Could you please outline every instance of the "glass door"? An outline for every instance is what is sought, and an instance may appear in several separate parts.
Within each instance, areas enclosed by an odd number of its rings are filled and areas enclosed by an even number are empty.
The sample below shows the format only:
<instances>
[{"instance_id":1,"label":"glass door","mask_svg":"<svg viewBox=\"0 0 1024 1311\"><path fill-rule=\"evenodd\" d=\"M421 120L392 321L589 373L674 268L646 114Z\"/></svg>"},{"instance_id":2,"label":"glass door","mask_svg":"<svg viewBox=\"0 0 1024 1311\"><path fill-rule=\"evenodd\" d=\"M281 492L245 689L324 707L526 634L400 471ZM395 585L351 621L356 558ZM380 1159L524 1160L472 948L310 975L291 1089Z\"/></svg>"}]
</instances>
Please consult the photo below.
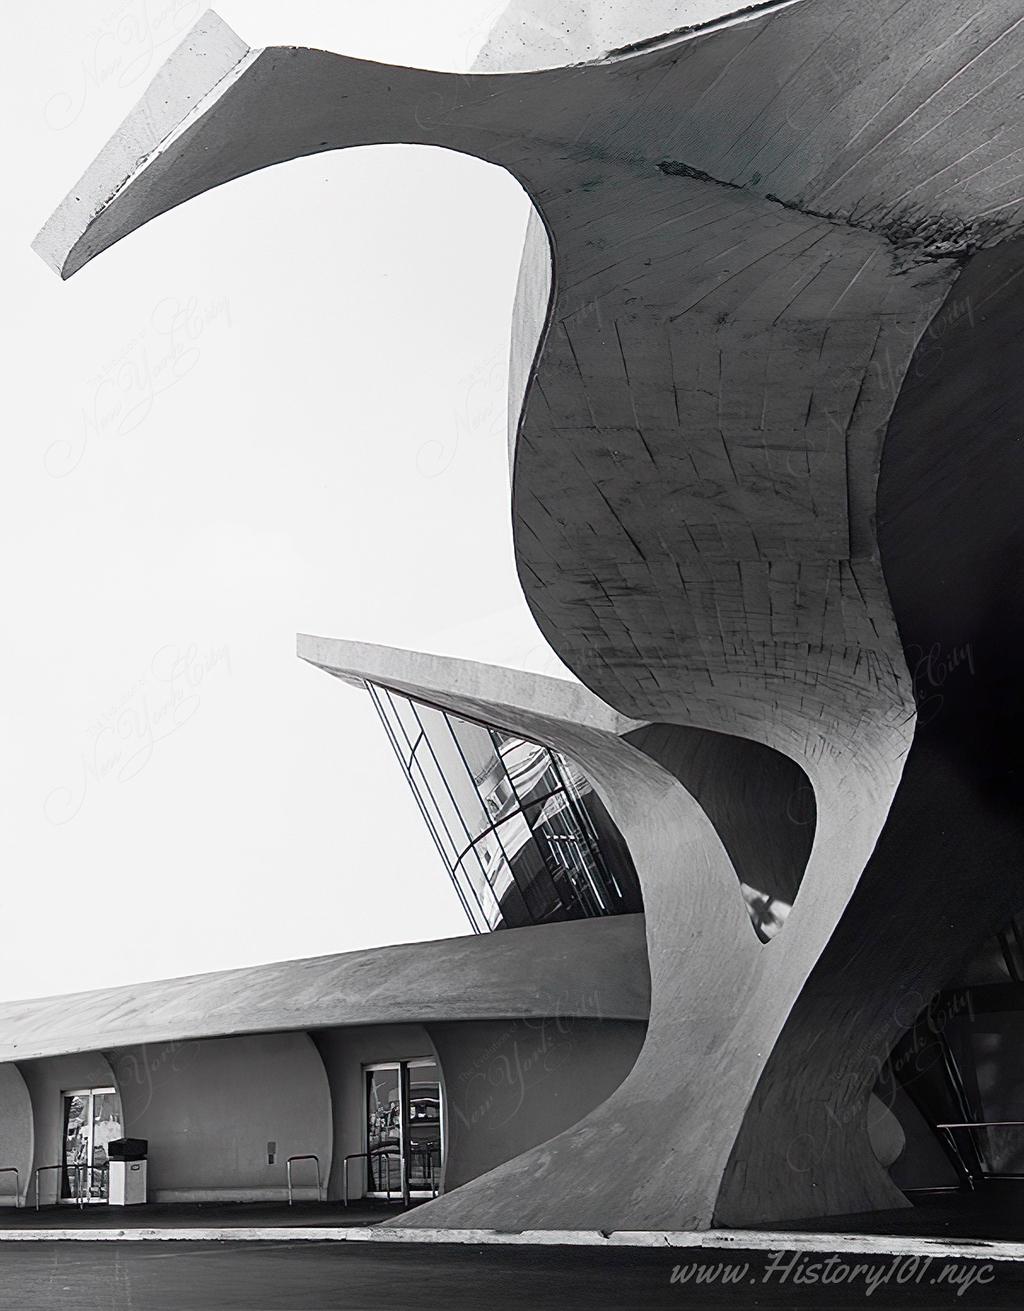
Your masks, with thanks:
<instances>
[{"instance_id":1,"label":"glass door","mask_svg":"<svg viewBox=\"0 0 1024 1311\"><path fill-rule=\"evenodd\" d=\"M122 1137L121 1111L117 1091L111 1087L65 1091L62 1095L63 1118L61 1188L60 1196L63 1202L104 1202L108 1200L107 1147L109 1140Z\"/></svg>"},{"instance_id":2,"label":"glass door","mask_svg":"<svg viewBox=\"0 0 1024 1311\"><path fill-rule=\"evenodd\" d=\"M400 1161L402 1152L401 1075L399 1063L369 1067L366 1071L366 1139L367 1161L367 1195L377 1197L390 1196L394 1191L401 1197L402 1185Z\"/></svg>"},{"instance_id":3,"label":"glass door","mask_svg":"<svg viewBox=\"0 0 1024 1311\"><path fill-rule=\"evenodd\" d=\"M443 1123L440 1082L437 1064L432 1058L411 1059L364 1067L365 1093L367 1169L367 1196L408 1201L436 1196L439 1190L443 1155Z\"/></svg>"},{"instance_id":4,"label":"glass door","mask_svg":"<svg viewBox=\"0 0 1024 1311\"><path fill-rule=\"evenodd\" d=\"M440 1186L442 1159L441 1093L438 1067L433 1059L424 1059L406 1062L406 1079L408 1116L407 1149L408 1153L407 1176L410 1197L420 1198L436 1196Z\"/></svg>"}]
</instances>

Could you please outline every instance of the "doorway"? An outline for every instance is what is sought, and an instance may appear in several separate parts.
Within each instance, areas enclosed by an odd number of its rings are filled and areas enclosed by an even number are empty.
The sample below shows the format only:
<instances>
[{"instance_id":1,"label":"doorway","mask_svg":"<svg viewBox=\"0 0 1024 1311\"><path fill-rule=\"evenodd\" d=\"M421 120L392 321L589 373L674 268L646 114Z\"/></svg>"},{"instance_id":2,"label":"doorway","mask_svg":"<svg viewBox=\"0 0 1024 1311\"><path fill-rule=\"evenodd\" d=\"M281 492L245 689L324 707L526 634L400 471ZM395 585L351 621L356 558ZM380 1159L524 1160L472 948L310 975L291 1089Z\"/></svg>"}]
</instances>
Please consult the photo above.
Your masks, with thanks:
<instances>
[{"instance_id":1,"label":"doorway","mask_svg":"<svg viewBox=\"0 0 1024 1311\"><path fill-rule=\"evenodd\" d=\"M100 1203L108 1201L107 1143L123 1136L120 1103L116 1089L112 1087L89 1088L62 1092L62 1153L60 1179L60 1199L62 1203L88 1202Z\"/></svg>"},{"instance_id":2,"label":"doorway","mask_svg":"<svg viewBox=\"0 0 1024 1311\"><path fill-rule=\"evenodd\" d=\"M436 1196L439 1192L444 1150L444 1134L441 1092L438 1066L433 1058L424 1057L364 1066L365 1124L365 1148L367 1155L366 1196L375 1198L404 1201L423 1200Z\"/></svg>"}]
</instances>

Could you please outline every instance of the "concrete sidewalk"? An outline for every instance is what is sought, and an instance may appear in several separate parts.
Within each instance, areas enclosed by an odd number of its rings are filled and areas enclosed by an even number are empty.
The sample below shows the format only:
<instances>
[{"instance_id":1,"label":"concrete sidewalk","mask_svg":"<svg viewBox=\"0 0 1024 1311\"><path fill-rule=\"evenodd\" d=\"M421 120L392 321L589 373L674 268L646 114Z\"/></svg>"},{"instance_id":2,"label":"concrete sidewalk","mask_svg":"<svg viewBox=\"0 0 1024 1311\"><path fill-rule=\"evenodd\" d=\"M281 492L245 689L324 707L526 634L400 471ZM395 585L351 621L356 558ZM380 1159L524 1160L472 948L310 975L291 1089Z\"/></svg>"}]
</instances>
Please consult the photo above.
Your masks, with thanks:
<instances>
[{"instance_id":1,"label":"concrete sidewalk","mask_svg":"<svg viewBox=\"0 0 1024 1311\"><path fill-rule=\"evenodd\" d=\"M371 1227L402 1213L404 1207L360 1200L347 1207L337 1202L270 1202L151 1203L139 1206L113 1207L105 1204L46 1206L37 1211L32 1206L0 1208L0 1231L62 1230L67 1231L117 1230L122 1231L171 1229L276 1229L284 1227L323 1228Z\"/></svg>"},{"instance_id":2,"label":"concrete sidewalk","mask_svg":"<svg viewBox=\"0 0 1024 1311\"><path fill-rule=\"evenodd\" d=\"M1024 1187L1015 1181L978 1190L918 1197L914 1205L897 1211L844 1216L747 1230L649 1231L546 1230L511 1232L480 1228L393 1228L382 1223L403 1213L399 1206L361 1199L347 1207L335 1202L198 1203L152 1204L134 1207L70 1206L0 1209L0 1244L65 1241L92 1243L280 1243L394 1246L555 1247L679 1249L708 1258L714 1253L786 1251L872 1257L920 1257L1024 1263Z\"/></svg>"},{"instance_id":3,"label":"concrete sidewalk","mask_svg":"<svg viewBox=\"0 0 1024 1311\"><path fill-rule=\"evenodd\" d=\"M632 1231L548 1230L501 1231L490 1229L390 1228L375 1222L338 1224L326 1217L292 1217L291 1223L259 1223L265 1217L237 1214L229 1225L212 1223L209 1216L176 1217L174 1223L162 1223L154 1216L121 1226L108 1212L104 1221L81 1227L49 1217L49 1222L0 1228L0 1250L35 1245L72 1244L76 1246L274 1246L372 1248L378 1251L429 1247L486 1249L529 1248L537 1252L571 1248L672 1252L703 1262L731 1259L737 1251L765 1258L784 1252L807 1258L829 1256L901 1261L915 1260L980 1262L1009 1267L1024 1267L1024 1243L972 1238L781 1230Z\"/></svg>"}]
</instances>

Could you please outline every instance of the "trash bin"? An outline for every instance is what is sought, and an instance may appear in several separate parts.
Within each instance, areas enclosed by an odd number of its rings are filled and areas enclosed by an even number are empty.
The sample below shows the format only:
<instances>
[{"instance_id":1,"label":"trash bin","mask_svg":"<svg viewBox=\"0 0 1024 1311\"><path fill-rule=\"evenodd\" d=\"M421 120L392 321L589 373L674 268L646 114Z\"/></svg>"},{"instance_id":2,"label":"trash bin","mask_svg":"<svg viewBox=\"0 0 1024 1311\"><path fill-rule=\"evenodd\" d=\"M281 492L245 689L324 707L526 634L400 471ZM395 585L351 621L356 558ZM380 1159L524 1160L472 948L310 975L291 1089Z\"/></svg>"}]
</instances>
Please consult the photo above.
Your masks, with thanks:
<instances>
[{"instance_id":1,"label":"trash bin","mask_svg":"<svg viewBox=\"0 0 1024 1311\"><path fill-rule=\"evenodd\" d=\"M108 1192L108 1204L118 1206L142 1204L147 1201L147 1167L148 1139L123 1138L109 1141L107 1145L109 1187Z\"/></svg>"}]
</instances>

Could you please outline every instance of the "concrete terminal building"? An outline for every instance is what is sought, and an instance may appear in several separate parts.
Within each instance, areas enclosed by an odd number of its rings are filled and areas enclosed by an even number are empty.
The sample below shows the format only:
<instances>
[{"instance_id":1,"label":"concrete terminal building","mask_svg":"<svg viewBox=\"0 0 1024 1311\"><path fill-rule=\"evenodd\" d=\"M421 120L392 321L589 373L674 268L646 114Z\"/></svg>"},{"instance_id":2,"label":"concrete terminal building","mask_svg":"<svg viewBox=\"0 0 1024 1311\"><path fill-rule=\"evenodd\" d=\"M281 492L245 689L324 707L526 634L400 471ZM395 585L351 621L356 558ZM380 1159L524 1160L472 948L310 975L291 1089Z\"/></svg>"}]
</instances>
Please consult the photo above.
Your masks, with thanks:
<instances>
[{"instance_id":1,"label":"concrete terminal building","mask_svg":"<svg viewBox=\"0 0 1024 1311\"><path fill-rule=\"evenodd\" d=\"M1020 526L1022 156L1019 94L1024 22L1019 0L789 0L680 28L678 4L563 4L565 22L540 24L552 6L512 4L469 75L390 67L299 47L250 50L212 14L201 20L41 233L36 248L64 278L152 218L232 178L299 156L357 145L405 141L471 153L510 171L532 200L511 332L509 417L513 531L521 585L544 635L581 684L328 638L300 637L300 657L371 694L478 936L0 1007L3 1161L72 1194L74 1159L102 1160L104 1141L121 1132L149 1139L151 1197L280 1196L288 1156L316 1154L336 1198L348 1156L354 1192L424 1199L391 1224L497 1228L704 1229L905 1206L907 1194L1024 1170L1024 937L1024 812L1021 776L1024 541Z\"/></svg>"}]
</instances>

